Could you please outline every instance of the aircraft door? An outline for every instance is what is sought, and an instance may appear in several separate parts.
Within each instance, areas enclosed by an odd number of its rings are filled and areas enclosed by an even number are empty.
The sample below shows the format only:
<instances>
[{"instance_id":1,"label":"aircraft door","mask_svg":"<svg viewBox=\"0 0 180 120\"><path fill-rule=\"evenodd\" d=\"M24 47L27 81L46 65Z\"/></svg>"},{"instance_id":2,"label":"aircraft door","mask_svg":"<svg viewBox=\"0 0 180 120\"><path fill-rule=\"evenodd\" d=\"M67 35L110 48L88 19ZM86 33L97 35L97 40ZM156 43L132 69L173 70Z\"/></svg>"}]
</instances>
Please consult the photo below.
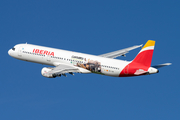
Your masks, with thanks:
<instances>
[{"instance_id":1,"label":"aircraft door","mask_svg":"<svg viewBox=\"0 0 180 120\"><path fill-rule=\"evenodd\" d=\"M24 47L20 46L18 52L18 56L22 57L22 52L23 48Z\"/></svg>"}]
</instances>

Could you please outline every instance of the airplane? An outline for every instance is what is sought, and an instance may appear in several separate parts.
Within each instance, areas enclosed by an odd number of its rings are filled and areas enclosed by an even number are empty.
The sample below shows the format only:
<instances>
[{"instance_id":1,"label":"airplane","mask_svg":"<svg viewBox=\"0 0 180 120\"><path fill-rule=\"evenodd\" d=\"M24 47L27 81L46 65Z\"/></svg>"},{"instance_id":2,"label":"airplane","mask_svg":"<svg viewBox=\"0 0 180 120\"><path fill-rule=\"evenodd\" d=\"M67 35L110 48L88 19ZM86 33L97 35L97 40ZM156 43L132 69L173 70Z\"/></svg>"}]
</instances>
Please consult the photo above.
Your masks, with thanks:
<instances>
[{"instance_id":1,"label":"airplane","mask_svg":"<svg viewBox=\"0 0 180 120\"><path fill-rule=\"evenodd\" d=\"M56 66L54 67L46 67L42 68L41 72L42 76L49 78L53 78L62 76L62 75L66 77L67 72L68 73L72 75L74 75L74 73L94 73L108 76L119 77L128 77L146 75L154 74L159 72L158 68L160 68L166 66L171 65L171 63L167 63L153 66L151 66L151 62L153 54L155 44L155 40L148 40L147 43L142 47L143 46L141 45L137 45L123 49L108 53L96 56L97 55L93 55L76 52L53 48L41 46L30 44L18 44L8 51L8 54L13 57L20 60L31 62L48 65L52 66ZM138 48L141 47L143 48L140 51L135 58L131 61L127 61L116 59L114 58L121 56L125 56L125 54L134 49Z\"/></svg>"}]
</instances>

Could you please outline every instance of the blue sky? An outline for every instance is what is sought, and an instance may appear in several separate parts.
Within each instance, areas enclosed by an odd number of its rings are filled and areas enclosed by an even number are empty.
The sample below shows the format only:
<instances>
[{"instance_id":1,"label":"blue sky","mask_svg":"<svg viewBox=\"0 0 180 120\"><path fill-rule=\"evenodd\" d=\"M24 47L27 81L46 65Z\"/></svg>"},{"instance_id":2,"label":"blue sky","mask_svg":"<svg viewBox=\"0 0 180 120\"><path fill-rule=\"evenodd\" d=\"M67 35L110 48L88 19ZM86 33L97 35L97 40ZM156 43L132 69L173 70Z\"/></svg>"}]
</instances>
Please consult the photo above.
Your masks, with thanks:
<instances>
[{"instance_id":1,"label":"blue sky","mask_svg":"<svg viewBox=\"0 0 180 120\"><path fill-rule=\"evenodd\" d=\"M151 0L147 1L141 0L110 0L91 0L87 1L81 0L31 0L26 1L22 0L15 1L7 0L0 0L0 16L1 64L0 95L0 120L7 120L14 119L21 120L48 120L52 119L57 120L97 120L101 119L106 120L160 120L170 120L168 119L176 120L180 119L180 101L179 53L180 9L180 1L176 0ZM97 55L132 46L147 43L145 42L150 39L156 40L156 44L152 62L153 65L169 62L174 63L170 66L161 68L159 74L138 77L120 78L111 77L94 74L75 74L75 76L62 77L53 79L49 79L41 76L41 70L45 65L36 64L18 60L11 57L7 54L8 50L16 44L28 42L28 43L46 46L68 50L92 54ZM127 57L120 57L117 59L131 60L136 56L140 49L136 49L127 54Z\"/></svg>"}]
</instances>

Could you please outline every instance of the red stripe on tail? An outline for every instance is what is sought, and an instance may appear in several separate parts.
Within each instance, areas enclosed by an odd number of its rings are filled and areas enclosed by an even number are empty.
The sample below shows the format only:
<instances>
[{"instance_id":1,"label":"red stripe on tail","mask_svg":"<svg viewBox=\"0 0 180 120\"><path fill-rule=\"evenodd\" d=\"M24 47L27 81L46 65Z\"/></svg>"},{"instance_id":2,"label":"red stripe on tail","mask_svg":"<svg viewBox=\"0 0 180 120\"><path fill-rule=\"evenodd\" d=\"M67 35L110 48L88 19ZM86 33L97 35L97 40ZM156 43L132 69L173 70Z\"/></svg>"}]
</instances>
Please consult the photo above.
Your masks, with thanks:
<instances>
[{"instance_id":1,"label":"red stripe on tail","mask_svg":"<svg viewBox=\"0 0 180 120\"><path fill-rule=\"evenodd\" d=\"M151 48L146 50L144 48L144 50L142 49L139 54L135 57L135 59L126 66L121 72L119 76L119 77L123 77L134 76L146 74L148 70L151 65L152 58L154 49Z\"/></svg>"}]
</instances>

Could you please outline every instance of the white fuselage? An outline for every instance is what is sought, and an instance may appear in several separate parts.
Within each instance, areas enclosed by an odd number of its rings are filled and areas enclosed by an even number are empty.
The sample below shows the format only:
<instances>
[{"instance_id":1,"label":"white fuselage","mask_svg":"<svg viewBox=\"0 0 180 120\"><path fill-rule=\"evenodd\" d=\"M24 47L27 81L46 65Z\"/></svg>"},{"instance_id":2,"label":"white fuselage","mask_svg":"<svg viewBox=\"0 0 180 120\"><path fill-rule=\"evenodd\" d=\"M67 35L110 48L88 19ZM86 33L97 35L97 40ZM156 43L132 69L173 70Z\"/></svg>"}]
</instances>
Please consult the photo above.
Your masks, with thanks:
<instances>
[{"instance_id":1,"label":"white fuselage","mask_svg":"<svg viewBox=\"0 0 180 120\"><path fill-rule=\"evenodd\" d=\"M58 66L60 64L64 64L76 66L80 64L93 63L95 63L99 65L100 66L92 70L90 66L92 65L90 64L87 65L89 66L86 66L90 72L97 73L110 76L119 77L119 76L121 72L125 67L126 65L130 63L130 62L114 59L101 57L99 56L92 55L76 52L52 48L29 44L19 44L14 46L14 50L12 49L11 49L8 51L9 55L15 58L26 61L42 64L54 66ZM85 66L81 66L82 68ZM98 72L101 71L100 73Z\"/></svg>"}]
</instances>

